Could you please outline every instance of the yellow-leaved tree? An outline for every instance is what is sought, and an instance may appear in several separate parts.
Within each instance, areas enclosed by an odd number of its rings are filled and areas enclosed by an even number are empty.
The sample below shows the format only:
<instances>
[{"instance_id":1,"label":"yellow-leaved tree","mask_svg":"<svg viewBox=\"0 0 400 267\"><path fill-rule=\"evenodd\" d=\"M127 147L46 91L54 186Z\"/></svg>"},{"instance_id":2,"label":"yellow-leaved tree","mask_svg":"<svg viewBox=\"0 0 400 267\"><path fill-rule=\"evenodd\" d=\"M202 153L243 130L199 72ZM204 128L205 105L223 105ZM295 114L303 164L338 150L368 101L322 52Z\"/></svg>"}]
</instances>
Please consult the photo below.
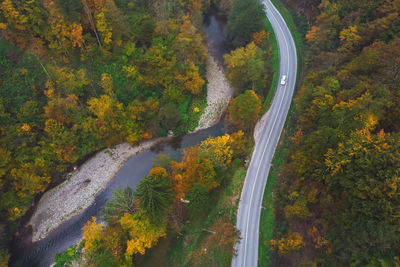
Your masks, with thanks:
<instances>
[{"instance_id":1,"label":"yellow-leaved tree","mask_svg":"<svg viewBox=\"0 0 400 267\"><path fill-rule=\"evenodd\" d=\"M160 223L154 224L150 219L148 215L141 211L139 211L133 214L125 213L123 217L121 218L120 223L123 229L129 233L129 237L127 243L127 247L125 255L128 258L135 254L139 253L143 255L146 248L150 248L158 242L159 238L166 236L166 223Z\"/></svg>"},{"instance_id":2,"label":"yellow-leaved tree","mask_svg":"<svg viewBox=\"0 0 400 267\"><path fill-rule=\"evenodd\" d=\"M286 254L291 252L300 250L304 245L303 239L302 235L297 232L292 232L278 240L272 240L268 243L271 245L271 248L277 248L280 255Z\"/></svg>"},{"instance_id":3,"label":"yellow-leaved tree","mask_svg":"<svg viewBox=\"0 0 400 267\"><path fill-rule=\"evenodd\" d=\"M191 147L184 150L184 155L181 160L181 162L171 162L171 180L173 181L176 198L183 198L190 187L196 182L201 184L207 188L207 192L219 186L221 182L220 177L217 173L217 169L221 170L228 167L231 163L234 156L239 157L244 154L245 146L242 130L231 135L227 134L219 137L211 137L201 143L200 145Z\"/></svg>"},{"instance_id":4,"label":"yellow-leaved tree","mask_svg":"<svg viewBox=\"0 0 400 267\"><path fill-rule=\"evenodd\" d=\"M265 70L263 52L252 40L246 47L241 47L224 56L225 62L227 65L227 77L231 84L235 89L236 93L240 93L251 86L252 89L255 90L257 86L255 85L261 80Z\"/></svg>"},{"instance_id":5,"label":"yellow-leaved tree","mask_svg":"<svg viewBox=\"0 0 400 267\"><path fill-rule=\"evenodd\" d=\"M102 232L103 228L101 224L96 224L97 218L93 216L91 222L90 219L82 229L83 231L83 237L85 241L85 243L84 247L85 251L90 252L91 250L95 250L102 238Z\"/></svg>"}]
</instances>

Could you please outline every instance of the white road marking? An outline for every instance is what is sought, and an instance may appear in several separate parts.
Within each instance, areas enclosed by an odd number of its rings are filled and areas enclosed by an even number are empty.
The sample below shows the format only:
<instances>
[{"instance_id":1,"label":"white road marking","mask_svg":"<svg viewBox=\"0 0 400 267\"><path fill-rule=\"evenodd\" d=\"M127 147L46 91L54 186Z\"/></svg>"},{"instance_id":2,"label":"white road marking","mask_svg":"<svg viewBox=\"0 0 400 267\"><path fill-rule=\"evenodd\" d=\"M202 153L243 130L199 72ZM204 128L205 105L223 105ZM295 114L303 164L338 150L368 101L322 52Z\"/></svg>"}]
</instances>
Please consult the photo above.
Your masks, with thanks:
<instances>
[{"instance_id":1,"label":"white road marking","mask_svg":"<svg viewBox=\"0 0 400 267\"><path fill-rule=\"evenodd\" d=\"M265 153L270 141L272 133L280 113L283 101L285 98L286 91L285 86L282 86L278 85L278 90L282 87L283 92L274 120L262 153L261 158L259 158L259 163L252 186L249 203L245 205L247 209L246 228L244 239L242 244L244 245L244 250L243 267L247 266L246 265L247 254L248 234L249 227L252 199L253 201L255 187L257 183L260 169L262 161L264 158ZM280 24L276 18L276 14L271 13L272 17L280 30L280 34L282 34L286 48L287 54L287 68L288 66L287 74L288 78L290 75L290 67L289 69L290 59L288 41L282 28ZM286 24L282 17L273 4L269 1L268 1L283 22ZM266 10L272 12L272 10L268 8L266 0L264 3ZM280 68L281 76L284 68L282 64ZM297 55L295 52L296 65L295 69L297 69ZM245 190L243 190L241 195L243 196ZM278 96L280 91L277 92L276 96ZM281 132L279 132L278 137L279 138ZM267 169L267 171L270 167L270 163ZM259 232L259 226L256 231ZM273 104L276 103L274 98ZM264 192L265 187L261 190ZM254 155L256 155L256 151L254 151ZM258 235L257 237L257 244L258 242ZM241 200L245 201L242 197ZM278 35L278 32L275 34ZM279 48L279 41L278 46ZM267 176L268 179L268 173Z\"/></svg>"}]
</instances>

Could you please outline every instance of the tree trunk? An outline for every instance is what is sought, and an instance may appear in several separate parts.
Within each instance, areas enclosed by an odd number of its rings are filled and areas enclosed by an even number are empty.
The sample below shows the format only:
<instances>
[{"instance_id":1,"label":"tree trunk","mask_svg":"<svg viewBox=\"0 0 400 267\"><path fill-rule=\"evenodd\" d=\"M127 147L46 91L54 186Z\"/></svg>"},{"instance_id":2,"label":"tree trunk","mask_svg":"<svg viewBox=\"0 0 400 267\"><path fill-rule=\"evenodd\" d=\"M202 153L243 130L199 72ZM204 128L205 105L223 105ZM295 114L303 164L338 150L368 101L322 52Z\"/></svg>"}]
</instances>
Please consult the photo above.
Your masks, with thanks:
<instances>
[{"instance_id":1,"label":"tree trunk","mask_svg":"<svg viewBox=\"0 0 400 267\"><path fill-rule=\"evenodd\" d=\"M84 8L87 14L88 18L89 21L95 34L96 38L98 42L98 44L101 48L101 43L97 32L96 27L93 21L93 18L88 5L86 1L87 0L82 0L82 2L84 6Z\"/></svg>"}]
</instances>

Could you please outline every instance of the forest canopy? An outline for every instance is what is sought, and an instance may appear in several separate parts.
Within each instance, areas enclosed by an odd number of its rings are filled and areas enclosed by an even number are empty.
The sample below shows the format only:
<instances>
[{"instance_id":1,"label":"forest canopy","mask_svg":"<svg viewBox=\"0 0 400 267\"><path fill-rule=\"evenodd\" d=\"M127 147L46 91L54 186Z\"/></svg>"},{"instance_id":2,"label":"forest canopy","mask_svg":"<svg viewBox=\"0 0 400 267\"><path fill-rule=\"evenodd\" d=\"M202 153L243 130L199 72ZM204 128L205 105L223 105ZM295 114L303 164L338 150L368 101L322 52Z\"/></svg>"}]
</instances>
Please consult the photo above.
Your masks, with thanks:
<instances>
[{"instance_id":1,"label":"forest canopy","mask_svg":"<svg viewBox=\"0 0 400 267\"><path fill-rule=\"evenodd\" d=\"M85 0L30 0L5 0L0 3L0 203L1 224L0 231L1 249L8 242L9 234L18 224L19 220L29 208L35 195L42 193L51 184L56 182L67 171L81 162L89 155L102 148L126 141L132 144L157 136L165 136L169 132L178 135L195 129L199 115L192 110L204 107L206 51L202 26L201 1ZM7 261L7 256L1 252L1 260Z\"/></svg>"},{"instance_id":2,"label":"forest canopy","mask_svg":"<svg viewBox=\"0 0 400 267\"><path fill-rule=\"evenodd\" d=\"M399 159L400 129L399 119L400 93L399 72L400 60L400 16L399 1L307 1L288 1L298 12L298 17L310 23L311 27L304 35L308 47L306 53L308 65L305 78L295 98L296 122L287 156L287 161L280 172L276 200L276 232L274 240L266 240L275 253L274 263L287 266L297 265L346 266L396 266L400 264L400 229L399 212L400 196L399 187L400 163Z\"/></svg>"}]
</instances>

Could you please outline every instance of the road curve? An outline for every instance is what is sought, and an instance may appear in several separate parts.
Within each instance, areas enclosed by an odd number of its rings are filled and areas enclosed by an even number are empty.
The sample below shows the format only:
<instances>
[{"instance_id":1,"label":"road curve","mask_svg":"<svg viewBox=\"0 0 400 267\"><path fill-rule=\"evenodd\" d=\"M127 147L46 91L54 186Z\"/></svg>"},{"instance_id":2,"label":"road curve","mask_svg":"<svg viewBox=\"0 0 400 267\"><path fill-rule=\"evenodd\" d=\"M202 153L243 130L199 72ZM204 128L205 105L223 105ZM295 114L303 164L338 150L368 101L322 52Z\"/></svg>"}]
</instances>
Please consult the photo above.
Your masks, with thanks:
<instances>
[{"instance_id":1,"label":"road curve","mask_svg":"<svg viewBox=\"0 0 400 267\"><path fill-rule=\"evenodd\" d=\"M286 74L287 80L285 85L278 84L274 98L270 108L267 120L259 140L255 146L242 191L237 218L237 228L241 233L241 238L240 243L236 245L237 255L232 261L232 267L252 267L257 266L258 260L259 225L262 201L265 188L272 159L286 119L293 95L296 80L297 68L297 61L296 48L290 32L283 18L270 0L263 0L262 2L265 6L265 11L275 33L278 44L280 56L280 73L279 84L281 76Z\"/></svg>"}]
</instances>

